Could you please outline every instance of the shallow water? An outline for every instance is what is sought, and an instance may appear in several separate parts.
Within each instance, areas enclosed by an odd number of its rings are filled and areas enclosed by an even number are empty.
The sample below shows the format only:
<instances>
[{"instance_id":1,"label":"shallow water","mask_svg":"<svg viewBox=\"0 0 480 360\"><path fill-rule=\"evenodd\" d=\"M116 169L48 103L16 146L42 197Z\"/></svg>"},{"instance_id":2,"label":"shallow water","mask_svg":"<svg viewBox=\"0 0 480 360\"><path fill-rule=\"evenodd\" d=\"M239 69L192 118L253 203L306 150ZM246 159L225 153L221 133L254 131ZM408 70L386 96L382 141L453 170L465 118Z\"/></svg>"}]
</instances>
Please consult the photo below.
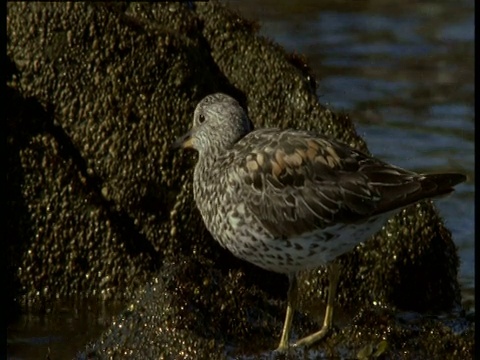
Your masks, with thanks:
<instances>
[{"instance_id":1,"label":"shallow water","mask_svg":"<svg viewBox=\"0 0 480 360\"><path fill-rule=\"evenodd\" d=\"M346 1L264 1L260 6L255 0L229 1L247 18L258 20L262 26L260 33L273 39L290 51L305 55L308 63L315 73L319 85L317 93L321 102L334 110L348 112L356 123L359 134L365 138L372 153L385 160L416 171L458 171L466 173L469 179L450 197L437 201L437 205L458 246L461 259L460 279L464 304L474 311L474 40L474 1L400 2L395 6L385 1L350 2ZM26 316L9 328L8 346L11 358L70 358L90 339L95 338L110 322L114 314L121 309L101 304L87 304L71 306L67 304L65 313L50 317ZM71 308L76 308L77 312L72 315Z\"/></svg>"},{"instance_id":2,"label":"shallow water","mask_svg":"<svg viewBox=\"0 0 480 360\"><path fill-rule=\"evenodd\" d=\"M370 150L375 156L402 167L421 172L461 172L467 174L468 182L457 186L455 194L435 202L458 247L461 264L459 274L464 306L474 311L474 4L474 0L408 2L366 1L362 2L301 0L294 3L289 2L265 1L260 5L253 0L227 1L244 16L261 24L260 33L283 45L288 51L303 55L315 74L318 85L317 94L321 103L334 110L348 113L356 124L358 133L366 140Z\"/></svg>"},{"instance_id":3,"label":"shallow water","mask_svg":"<svg viewBox=\"0 0 480 360\"><path fill-rule=\"evenodd\" d=\"M118 302L103 302L97 299L93 300L83 299L79 301L66 301L56 304L60 310L52 314L29 314L23 315L13 323L7 325L7 359L43 359L48 360L71 359L84 348L87 343L99 337L103 331L109 327L117 314L124 310L125 304Z\"/></svg>"}]
</instances>

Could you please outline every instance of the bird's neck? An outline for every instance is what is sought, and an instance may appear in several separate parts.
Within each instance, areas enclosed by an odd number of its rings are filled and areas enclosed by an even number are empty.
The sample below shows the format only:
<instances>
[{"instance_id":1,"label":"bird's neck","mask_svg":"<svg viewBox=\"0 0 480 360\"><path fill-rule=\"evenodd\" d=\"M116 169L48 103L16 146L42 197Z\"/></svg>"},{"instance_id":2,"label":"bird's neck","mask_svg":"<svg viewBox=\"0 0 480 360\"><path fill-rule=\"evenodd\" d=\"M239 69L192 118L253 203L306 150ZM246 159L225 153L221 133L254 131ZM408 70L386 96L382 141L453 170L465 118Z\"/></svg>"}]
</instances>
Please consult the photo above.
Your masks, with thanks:
<instances>
[{"instance_id":1,"label":"bird's neck","mask_svg":"<svg viewBox=\"0 0 480 360\"><path fill-rule=\"evenodd\" d=\"M217 193L219 184L221 184L222 169L218 165L218 156L203 155L199 157L194 170L193 193L195 201L207 227L209 230L213 220L213 213L209 209L218 207L218 201L220 198Z\"/></svg>"},{"instance_id":2,"label":"bird's neck","mask_svg":"<svg viewBox=\"0 0 480 360\"><path fill-rule=\"evenodd\" d=\"M199 181L203 183L208 183L215 180L217 177L221 176L225 173L228 162L228 152L222 151L224 152L216 152L199 154L198 160L194 172L194 182Z\"/></svg>"},{"instance_id":3,"label":"bird's neck","mask_svg":"<svg viewBox=\"0 0 480 360\"><path fill-rule=\"evenodd\" d=\"M215 161L215 157L210 156L207 154L199 154L198 159L196 165L194 169L194 184L198 182L199 181L203 183L208 177L210 170L214 168Z\"/></svg>"}]
</instances>

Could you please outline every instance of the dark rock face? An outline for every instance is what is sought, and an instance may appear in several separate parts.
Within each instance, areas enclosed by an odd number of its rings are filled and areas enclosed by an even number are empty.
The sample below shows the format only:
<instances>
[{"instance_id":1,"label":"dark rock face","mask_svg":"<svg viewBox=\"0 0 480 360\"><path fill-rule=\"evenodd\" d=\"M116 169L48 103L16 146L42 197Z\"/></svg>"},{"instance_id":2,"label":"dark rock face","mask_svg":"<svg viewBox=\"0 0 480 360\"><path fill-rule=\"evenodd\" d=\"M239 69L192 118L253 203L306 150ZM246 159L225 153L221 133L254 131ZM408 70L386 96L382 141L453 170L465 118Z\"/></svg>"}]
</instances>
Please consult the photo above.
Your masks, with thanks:
<instances>
[{"instance_id":1,"label":"dark rock face","mask_svg":"<svg viewBox=\"0 0 480 360\"><path fill-rule=\"evenodd\" d=\"M282 276L266 272L238 260L217 245L207 233L193 203L191 188L191 154L173 153L168 146L189 127L195 105L205 95L219 91L233 95L246 106L255 125L315 129L366 151L366 146L347 117L335 114L317 103L313 76L306 65L269 41L256 35L256 26L215 2L189 4L177 2L171 4L8 3L7 9L7 243L7 296L11 304L23 311L53 307L55 298L77 296L121 299L129 304L119 320L81 356L99 357L130 353L132 358L173 357L225 356L225 343L234 343L237 351L251 353L275 348L281 330L287 281ZM396 307L411 310L447 310L459 302L458 258L449 234L430 203L422 203L399 214L372 240L341 260L346 265L339 289L339 303L359 307L375 301L392 309ZM424 323L420 336L434 329L435 341L415 342L411 347L444 355L441 344L446 335L452 352L473 352L473 330L454 337L437 324ZM309 283L300 281L305 308L323 296L324 278L314 273L304 274ZM318 326L304 318L297 327L300 334ZM405 334L401 328L389 348L401 351L395 342ZM381 338L387 330L377 330L369 341ZM366 321L354 325L370 328L376 324ZM385 316L381 319L392 325L396 319Z\"/></svg>"}]
</instances>

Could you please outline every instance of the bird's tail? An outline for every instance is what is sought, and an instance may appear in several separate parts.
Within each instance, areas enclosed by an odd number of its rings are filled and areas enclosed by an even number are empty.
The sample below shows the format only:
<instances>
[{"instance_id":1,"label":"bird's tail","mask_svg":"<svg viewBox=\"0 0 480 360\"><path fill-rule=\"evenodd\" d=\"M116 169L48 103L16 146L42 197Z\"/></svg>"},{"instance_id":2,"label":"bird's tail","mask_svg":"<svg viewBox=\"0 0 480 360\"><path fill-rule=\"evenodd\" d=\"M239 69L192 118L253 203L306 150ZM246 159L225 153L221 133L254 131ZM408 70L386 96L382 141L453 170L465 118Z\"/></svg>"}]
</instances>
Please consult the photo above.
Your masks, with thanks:
<instances>
[{"instance_id":1,"label":"bird's tail","mask_svg":"<svg viewBox=\"0 0 480 360\"><path fill-rule=\"evenodd\" d=\"M420 181L422 188L422 193L428 197L434 197L444 195L449 193L453 191L453 187L458 184L466 181L466 176L462 174L456 173L442 173L440 174L428 174L423 176Z\"/></svg>"}]
</instances>

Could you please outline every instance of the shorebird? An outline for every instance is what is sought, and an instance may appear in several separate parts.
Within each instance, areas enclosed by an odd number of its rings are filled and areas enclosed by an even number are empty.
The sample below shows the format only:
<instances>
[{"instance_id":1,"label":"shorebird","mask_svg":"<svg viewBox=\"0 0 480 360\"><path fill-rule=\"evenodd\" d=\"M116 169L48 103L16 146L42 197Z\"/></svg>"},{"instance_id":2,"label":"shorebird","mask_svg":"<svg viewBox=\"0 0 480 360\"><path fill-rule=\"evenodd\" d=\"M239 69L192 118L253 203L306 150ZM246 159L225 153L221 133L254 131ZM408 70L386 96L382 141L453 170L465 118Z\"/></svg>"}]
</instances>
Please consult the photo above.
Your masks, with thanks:
<instances>
[{"instance_id":1,"label":"shorebird","mask_svg":"<svg viewBox=\"0 0 480 360\"><path fill-rule=\"evenodd\" d=\"M176 141L174 147L194 148L200 154L194 170L193 183L194 198L206 227L216 241L240 258L267 270L285 274L289 277L288 304L281 339L277 350L284 351L289 347L289 334L297 301L296 274L300 271L327 265L329 277L327 305L323 325L320 330L296 342L295 346L308 346L323 338L332 326L333 306L340 273L340 267L334 260L378 232L389 218L401 209L420 201L451 193L455 185L466 180L464 175L456 173L420 174L394 166L320 134L302 130L269 128L255 130L245 111L234 98L217 92L208 96L199 102L194 112L192 129Z\"/></svg>"}]
</instances>

